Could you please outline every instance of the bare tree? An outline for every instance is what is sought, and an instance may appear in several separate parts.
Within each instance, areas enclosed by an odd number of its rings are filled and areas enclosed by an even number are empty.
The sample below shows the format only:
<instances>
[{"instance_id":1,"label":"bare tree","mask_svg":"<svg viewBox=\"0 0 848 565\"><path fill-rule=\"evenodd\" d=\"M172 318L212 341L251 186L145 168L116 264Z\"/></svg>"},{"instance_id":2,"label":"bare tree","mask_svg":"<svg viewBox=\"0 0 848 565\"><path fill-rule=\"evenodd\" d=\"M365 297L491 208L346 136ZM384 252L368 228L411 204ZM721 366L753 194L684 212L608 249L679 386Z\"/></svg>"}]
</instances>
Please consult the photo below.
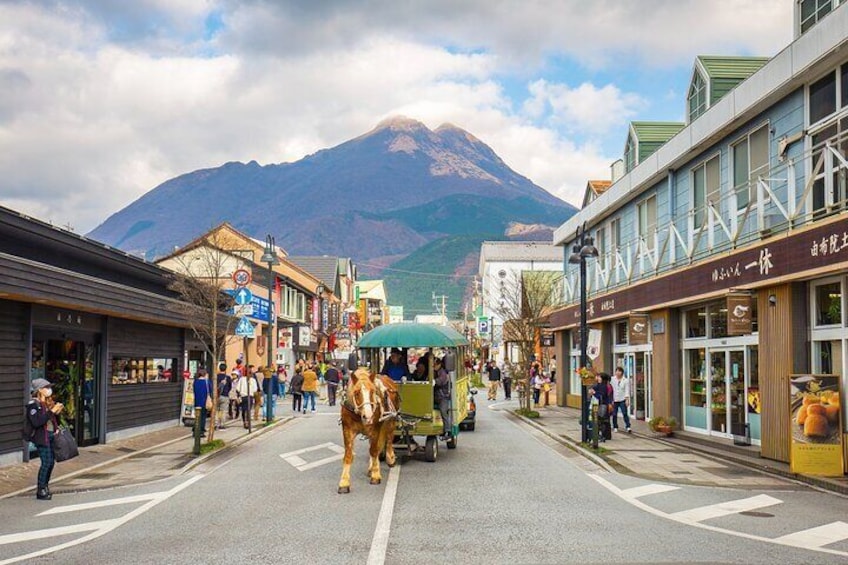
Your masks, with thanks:
<instances>
[{"instance_id":1,"label":"bare tree","mask_svg":"<svg viewBox=\"0 0 848 565\"><path fill-rule=\"evenodd\" d=\"M509 361L507 369L512 375L514 383L522 386L525 393L522 399L524 409L532 410L532 384L530 380L531 363L549 315L562 301L563 273L552 271L523 271L519 273L513 273L502 279L503 284L496 289L487 291L489 303L498 316L504 321L504 341L516 346L518 353L518 359Z\"/></svg>"},{"instance_id":2,"label":"bare tree","mask_svg":"<svg viewBox=\"0 0 848 565\"><path fill-rule=\"evenodd\" d=\"M214 231L208 238L185 252L162 261L161 265L173 271L174 276L169 288L180 296L180 301L173 306L186 320L194 334L201 342L213 366L208 368L213 396L209 440L214 440L215 424L219 393L214 377L217 364L222 361L228 344L233 338L235 318L232 314L234 299L224 291L233 288L232 274L243 263L236 255L221 248Z\"/></svg>"}]
</instances>

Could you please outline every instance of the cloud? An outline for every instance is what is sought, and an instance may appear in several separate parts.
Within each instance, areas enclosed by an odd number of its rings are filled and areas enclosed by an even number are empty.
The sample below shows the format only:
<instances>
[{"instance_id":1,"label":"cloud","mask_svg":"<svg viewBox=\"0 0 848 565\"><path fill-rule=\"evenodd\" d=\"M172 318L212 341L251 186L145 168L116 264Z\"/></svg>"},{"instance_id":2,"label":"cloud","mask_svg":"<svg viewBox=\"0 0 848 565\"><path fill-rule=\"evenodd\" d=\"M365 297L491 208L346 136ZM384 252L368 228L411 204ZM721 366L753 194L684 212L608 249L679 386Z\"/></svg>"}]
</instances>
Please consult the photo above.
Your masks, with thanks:
<instances>
[{"instance_id":1,"label":"cloud","mask_svg":"<svg viewBox=\"0 0 848 565\"><path fill-rule=\"evenodd\" d=\"M104 1L0 4L0 203L86 231L161 182L190 171L235 160L268 163L290 161L362 134L387 115L406 114L433 126L452 121L488 143L515 170L568 201L579 204L587 178L605 178L610 160L597 138L616 128L643 107L643 98L610 81L596 85L585 78L544 77L548 55L574 56L593 65L623 65L614 55L632 51L648 65L692 63L686 52L711 46L721 52L775 46L775 22L783 8L762 2L732 2L734 9L705 9L700 2L656 2L650 10L642 3L575 2L435 1L426 3L369 0L364 3L183 0ZM526 91L505 88L507 82L526 86Z\"/></svg>"}]
</instances>

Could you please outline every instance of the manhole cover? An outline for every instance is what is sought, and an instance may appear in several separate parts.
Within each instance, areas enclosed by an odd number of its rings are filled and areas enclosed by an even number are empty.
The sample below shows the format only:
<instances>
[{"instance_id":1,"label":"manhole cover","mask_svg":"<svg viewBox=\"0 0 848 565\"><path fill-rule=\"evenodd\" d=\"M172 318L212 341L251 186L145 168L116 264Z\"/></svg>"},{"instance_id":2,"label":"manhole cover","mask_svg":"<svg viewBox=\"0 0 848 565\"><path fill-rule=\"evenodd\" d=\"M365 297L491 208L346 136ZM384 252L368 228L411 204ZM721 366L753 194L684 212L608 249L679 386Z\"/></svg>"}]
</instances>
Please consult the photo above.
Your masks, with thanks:
<instances>
[{"instance_id":1,"label":"manhole cover","mask_svg":"<svg viewBox=\"0 0 848 565\"><path fill-rule=\"evenodd\" d=\"M744 511L739 513L742 515L752 517L767 518L774 517L774 515L769 513L756 511Z\"/></svg>"}]
</instances>

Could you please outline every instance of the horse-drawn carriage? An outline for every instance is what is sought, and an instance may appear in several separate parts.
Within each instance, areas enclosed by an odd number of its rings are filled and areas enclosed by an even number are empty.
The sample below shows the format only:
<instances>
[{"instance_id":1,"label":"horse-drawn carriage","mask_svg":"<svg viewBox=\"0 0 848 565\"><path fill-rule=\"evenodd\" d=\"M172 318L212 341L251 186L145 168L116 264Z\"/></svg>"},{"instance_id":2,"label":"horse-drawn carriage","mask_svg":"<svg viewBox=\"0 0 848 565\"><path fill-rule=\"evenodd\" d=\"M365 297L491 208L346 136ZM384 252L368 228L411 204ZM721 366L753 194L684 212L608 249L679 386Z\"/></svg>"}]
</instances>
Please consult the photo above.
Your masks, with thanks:
<instances>
[{"instance_id":1,"label":"horse-drawn carriage","mask_svg":"<svg viewBox=\"0 0 848 565\"><path fill-rule=\"evenodd\" d=\"M395 464L395 447L412 456L421 454L427 462L435 462L438 456L440 435L450 450L457 447L460 423L467 417L470 377L463 362L468 352L469 344L463 336L450 327L422 324L388 324L367 332L358 342L359 356L352 356L350 364L351 378L342 407L342 422L346 452L339 492L349 492L349 471L352 460L352 441L356 434L365 434L372 438L370 472L372 483L380 483L379 458L384 458L390 467ZM437 362L447 371L449 378L448 408L452 424L447 430L433 393L437 382ZM396 366L404 367L403 376L393 373L393 378L377 375L392 353L401 358L393 361ZM409 361L423 365L423 370L409 371ZM415 437L424 438L423 446L416 441Z\"/></svg>"}]
</instances>

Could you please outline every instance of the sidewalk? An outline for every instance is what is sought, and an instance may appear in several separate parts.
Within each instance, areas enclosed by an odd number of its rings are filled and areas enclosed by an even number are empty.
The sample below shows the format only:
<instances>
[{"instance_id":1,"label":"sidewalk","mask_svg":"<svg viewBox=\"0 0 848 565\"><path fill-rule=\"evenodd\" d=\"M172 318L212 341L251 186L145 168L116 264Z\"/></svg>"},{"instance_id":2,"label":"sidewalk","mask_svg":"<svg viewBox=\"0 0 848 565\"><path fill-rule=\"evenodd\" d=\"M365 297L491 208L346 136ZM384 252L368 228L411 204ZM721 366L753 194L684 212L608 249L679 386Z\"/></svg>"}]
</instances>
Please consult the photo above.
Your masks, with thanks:
<instances>
[{"instance_id":1,"label":"sidewalk","mask_svg":"<svg viewBox=\"0 0 848 565\"><path fill-rule=\"evenodd\" d=\"M50 484L52 493L70 492L100 489L159 480L177 475L188 466L261 435L267 431L291 420L292 416L278 417L271 426L265 427L263 422L254 420L252 434L242 427L241 419L226 421L226 428L216 430L215 439L224 440L225 447L199 457L192 456L194 441L191 427L176 426L112 443L81 448L79 457L56 464ZM37 457L28 462L0 467L0 499L34 492L40 461Z\"/></svg>"},{"instance_id":2,"label":"sidewalk","mask_svg":"<svg viewBox=\"0 0 848 565\"><path fill-rule=\"evenodd\" d=\"M789 484L785 479L800 481L824 489L848 495L848 477L828 478L799 475L790 472L788 464L759 457L759 448L734 446L729 440L725 443L705 439L691 433L677 432L670 438L652 432L644 421L631 420L632 434L624 432L623 423L619 417L620 432L614 432L611 440L601 443L598 455L617 471L653 480L695 485L761 489L776 488L786 489ZM579 409L550 406L539 409L541 417L535 420L521 418L558 441L580 449L581 432Z\"/></svg>"}]
</instances>

